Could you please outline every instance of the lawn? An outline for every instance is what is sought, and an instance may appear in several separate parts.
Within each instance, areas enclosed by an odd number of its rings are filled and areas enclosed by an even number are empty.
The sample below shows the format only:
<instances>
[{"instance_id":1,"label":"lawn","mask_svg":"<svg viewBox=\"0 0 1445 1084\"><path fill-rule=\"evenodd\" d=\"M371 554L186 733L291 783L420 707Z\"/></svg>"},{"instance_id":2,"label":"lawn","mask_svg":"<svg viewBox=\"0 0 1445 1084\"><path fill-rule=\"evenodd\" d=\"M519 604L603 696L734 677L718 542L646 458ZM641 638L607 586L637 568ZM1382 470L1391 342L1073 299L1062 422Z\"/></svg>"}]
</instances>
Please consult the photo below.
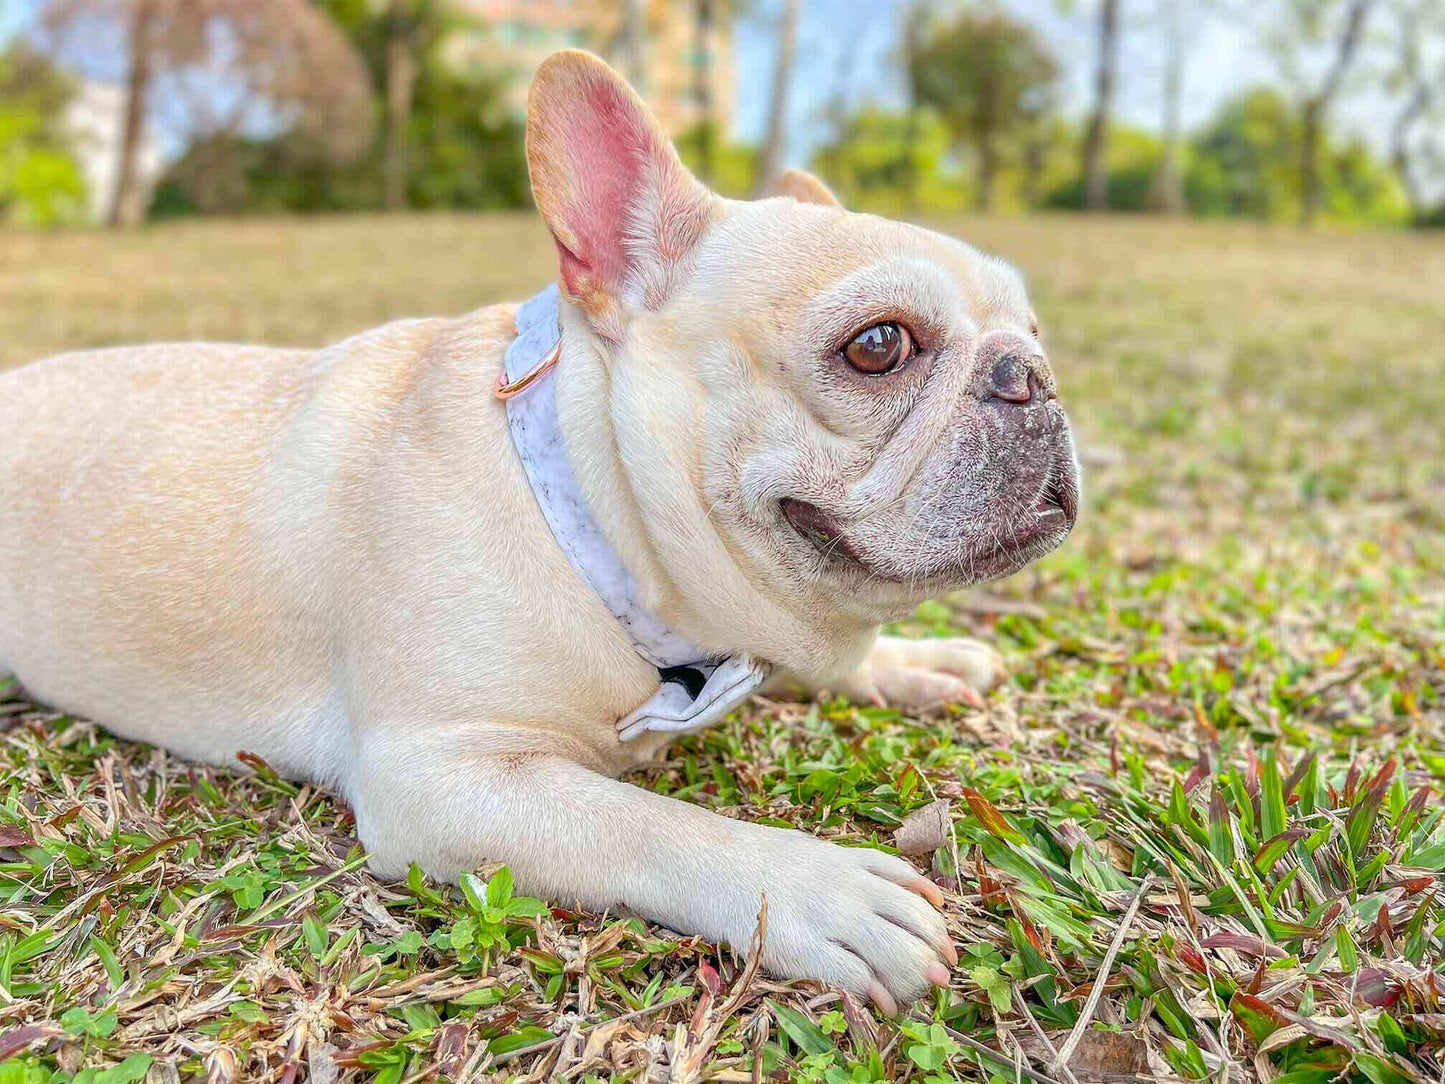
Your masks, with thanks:
<instances>
[{"instance_id":1,"label":"lawn","mask_svg":"<svg viewBox=\"0 0 1445 1084\"><path fill-rule=\"evenodd\" d=\"M1242 226L1065 217L940 223L1026 271L1085 463L1086 506L1072 539L1040 564L988 590L924 605L903 630L923 637L964 631L999 644L1013 675L984 708L927 719L847 705L757 703L631 781L740 817L790 825L850 844L890 847L900 819L936 800L947 803L952 836L915 860L942 883L961 962L950 989L891 1022L813 983L778 984L746 967L746 945L732 952L633 920L509 898L508 875L487 869L464 888L369 878L345 807L312 787L195 766L29 704L0 684L0 1064L0 1080L349 1079L787 1080L824 1081L995 1079L1065 1084L1158 1077L1310 1083L1440 1080L1445 1069L1445 431L1445 238L1301 234ZM65 348L187 336L317 345L393 317L455 311L534 290L552 271L551 246L530 217L435 217L172 225L131 235L0 235L0 368Z\"/></svg>"}]
</instances>

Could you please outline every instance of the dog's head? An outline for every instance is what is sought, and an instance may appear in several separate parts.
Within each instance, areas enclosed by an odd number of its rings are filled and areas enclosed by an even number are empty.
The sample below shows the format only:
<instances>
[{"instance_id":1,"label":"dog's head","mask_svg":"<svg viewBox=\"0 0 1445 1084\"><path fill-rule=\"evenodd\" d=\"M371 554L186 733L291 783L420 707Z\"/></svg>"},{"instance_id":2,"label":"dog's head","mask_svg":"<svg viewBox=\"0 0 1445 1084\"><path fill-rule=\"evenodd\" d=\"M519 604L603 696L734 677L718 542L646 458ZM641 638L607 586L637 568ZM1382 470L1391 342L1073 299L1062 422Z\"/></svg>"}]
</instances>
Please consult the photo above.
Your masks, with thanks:
<instances>
[{"instance_id":1,"label":"dog's head","mask_svg":"<svg viewBox=\"0 0 1445 1084\"><path fill-rule=\"evenodd\" d=\"M954 239L911 225L845 211L816 178L791 173L779 197L746 203L718 198L691 176L646 108L610 68L588 54L568 51L546 61L534 84L529 108L528 151L534 195L559 249L562 285L607 367L613 433L645 522L656 526L652 546L676 578L721 552L760 594L799 597L880 620L942 591L1007 575L1060 544L1075 522L1079 479L1070 432L1021 279L1008 265Z\"/></svg>"}]
</instances>

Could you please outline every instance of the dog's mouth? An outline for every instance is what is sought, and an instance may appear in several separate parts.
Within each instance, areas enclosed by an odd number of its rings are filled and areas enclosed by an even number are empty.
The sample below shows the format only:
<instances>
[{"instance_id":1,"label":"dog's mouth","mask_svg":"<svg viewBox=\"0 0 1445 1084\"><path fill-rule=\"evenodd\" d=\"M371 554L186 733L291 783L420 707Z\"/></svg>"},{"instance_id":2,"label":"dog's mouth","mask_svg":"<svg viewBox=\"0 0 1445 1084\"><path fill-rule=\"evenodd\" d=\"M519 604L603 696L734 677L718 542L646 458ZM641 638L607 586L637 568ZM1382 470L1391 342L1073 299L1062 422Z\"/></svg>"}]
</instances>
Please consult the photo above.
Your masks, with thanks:
<instances>
[{"instance_id":1,"label":"dog's mouth","mask_svg":"<svg viewBox=\"0 0 1445 1084\"><path fill-rule=\"evenodd\" d=\"M841 524L837 518L809 502L794 498L785 498L779 503L782 513L795 532L825 558L838 558L861 566L866 563L851 545Z\"/></svg>"},{"instance_id":2,"label":"dog's mouth","mask_svg":"<svg viewBox=\"0 0 1445 1084\"><path fill-rule=\"evenodd\" d=\"M1072 528L1077 518L1079 493L1077 484L1071 473L1056 467L1050 473L1041 492L1032 507L1037 522L1025 525L1024 532L1034 535L1044 535L1061 528L1066 531Z\"/></svg>"},{"instance_id":3,"label":"dog's mouth","mask_svg":"<svg viewBox=\"0 0 1445 1084\"><path fill-rule=\"evenodd\" d=\"M966 551L949 569L933 578L978 582L1005 577L1057 546L1071 530L1077 518L1079 499L1078 481L1069 465L1060 461L1050 469L1040 490L1028 506L989 529L987 541ZM902 576L891 571L892 560L873 560L857 538L850 538L848 525L842 518L798 497L779 501L780 512L794 533L823 558L823 566L864 572L871 577L885 581L920 580L916 575Z\"/></svg>"}]
</instances>

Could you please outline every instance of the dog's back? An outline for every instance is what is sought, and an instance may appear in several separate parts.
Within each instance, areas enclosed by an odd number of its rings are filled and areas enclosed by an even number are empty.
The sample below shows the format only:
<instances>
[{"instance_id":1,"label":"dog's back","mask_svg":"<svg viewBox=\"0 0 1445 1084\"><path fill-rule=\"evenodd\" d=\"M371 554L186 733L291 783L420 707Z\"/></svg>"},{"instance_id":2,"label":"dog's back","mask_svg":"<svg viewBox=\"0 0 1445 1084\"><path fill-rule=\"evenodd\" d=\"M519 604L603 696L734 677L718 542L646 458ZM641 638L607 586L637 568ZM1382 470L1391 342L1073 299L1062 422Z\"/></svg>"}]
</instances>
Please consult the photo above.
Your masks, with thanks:
<instances>
[{"instance_id":1,"label":"dog's back","mask_svg":"<svg viewBox=\"0 0 1445 1084\"><path fill-rule=\"evenodd\" d=\"M233 634L247 613L265 613L268 599L285 590L271 562L258 502L274 444L298 408L310 356L307 352L205 344L172 344L63 355L0 376L0 507L0 660L38 698L107 723L126 735L176 744L178 714L269 699L237 682L276 680L274 658L260 666L266 629L246 638ZM182 750L206 757L214 750L182 742Z\"/></svg>"}]
</instances>

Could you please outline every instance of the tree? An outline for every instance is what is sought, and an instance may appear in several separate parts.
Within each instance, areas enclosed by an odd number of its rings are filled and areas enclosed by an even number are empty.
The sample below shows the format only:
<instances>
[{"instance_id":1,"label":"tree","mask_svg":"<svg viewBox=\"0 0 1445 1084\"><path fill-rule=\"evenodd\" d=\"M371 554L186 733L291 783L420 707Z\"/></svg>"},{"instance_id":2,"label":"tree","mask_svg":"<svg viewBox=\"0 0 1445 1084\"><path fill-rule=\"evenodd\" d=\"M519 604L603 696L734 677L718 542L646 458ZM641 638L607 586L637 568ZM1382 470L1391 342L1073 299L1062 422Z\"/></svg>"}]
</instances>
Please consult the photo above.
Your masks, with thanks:
<instances>
[{"instance_id":1,"label":"tree","mask_svg":"<svg viewBox=\"0 0 1445 1084\"><path fill-rule=\"evenodd\" d=\"M1298 168L1303 140L1303 120L1296 106L1274 88L1253 88L1226 102L1193 143L1190 166L1185 180L1188 205L1198 213L1247 216L1275 220L1299 217L1302 195ZM1403 221L1406 203L1392 172L1359 141L1337 144L1326 130L1320 134L1319 165L1321 210L1340 220L1379 223Z\"/></svg>"},{"instance_id":2,"label":"tree","mask_svg":"<svg viewBox=\"0 0 1445 1084\"><path fill-rule=\"evenodd\" d=\"M418 69L415 55L417 27L411 0L390 0L386 18L385 77L385 129L383 156L384 205L387 210L395 211L407 207L408 134Z\"/></svg>"},{"instance_id":3,"label":"tree","mask_svg":"<svg viewBox=\"0 0 1445 1084\"><path fill-rule=\"evenodd\" d=\"M847 117L836 139L819 150L809 166L826 179L843 203L852 209L887 214L904 212L960 210L969 186L946 172L951 133L933 111L912 110L909 116L866 106Z\"/></svg>"},{"instance_id":4,"label":"tree","mask_svg":"<svg viewBox=\"0 0 1445 1084\"><path fill-rule=\"evenodd\" d=\"M526 207L529 201L522 122L507 105L505 72L486 63L487 53L459 54L454 45L486 42L465 32L479 25L446 0L410 0L404 32L414 67L408 111L380 127L374 153L341 160L325 153L313 135L302 128L247 138L222 135L195 142L184 156L170 167L156 195L154 214L165 214L373 210L399 198L404 207L490 210ZM390 19L390 0L313 0L344 33L369 72L373 113L385 119L390 99L388 76L396 34ZM387 146L399 129L404 134L405 158L388 160Z\"/></svg>"},{"instance_id":5,"label":"tree","mask_svg":"<svg viewBox=\"0 0 1445 1084\"><path fill-rule=\"evenodd\" d=\"M71 151L62 120L74 88L44 57L17 43L0 53L0 223L46 226L82 221L86 211L86 184Z\"/></svg>"},{"instance_id":6,"label":"tree","mask_svg":"<svg viewBox=\"0 0 1445 1084\"><path fill-rule=\"evenodd\" d=\"M341 158L360 152L371 124L365 70L336 27L304 0L53 0L44 11L40 39L52 56L98 79L115 69L116 55L93 47L96 41L121 41L125 105L116 185L109 201L108 221L115 225L136 225L145 216L145 196L137 170L137 152L146 130L161 119L158 88L165 92L164 123L182 144L252 129L294 127L305 131L328 153Z\"/></svg>"},{"instance_id":7,"label":"tree","mask_svg":"<svg viewBox=\"0 0 1445 1084\"><path fill-rule=\"evenodd\" d=\"M322 206L348 208L461 207L478 209L525 206L527 202L521 128L505 103L504 71L487 63L488 52L452 48L487 41L479 32L484 25L455 0L405 0L402 21L391 18L398 0L312 0L347 36L366 66L377 95L376 111L386 118L379 155L363 160L355 170L329 170L315 175ZM396 90L403 76L407 89L403 99Z\"/></svg>"},{"instance_id":8,"label":"tree","mask_svg":"<svg viewBox=\"0 0 1445 1084\"><path fill-rule=\"evenodd\" d=\"M1149 199L1149 209L1166 214L1179 214L1185 210L1183 154L1185 150L1182 110L1188 63L1192 47L1199 39L1207 19L1232 8L1231 0L1156 0L1157 25L1161 38L1161 54L1163 73L1160 101L1161 109L1161 151Z\"/></svg>"},{"instance_id":9,"label":"tree","mask_svg":"<svg viewBox=\"0 0 1445 1084\"><path fill-rule=\"evenodd\" d=\"M1425 162L1442 157L1435 139L1439 126L1426 124L1433 117L1438 118L1438 102L1445 94L1445 11L1436 0L1393 0L1395 62L1387 80L1387 89L1399 95L1400 104L1390 129L1390 161L1409 199L1412 222L1423 223L1431 216L1430 201L1422 175ZM1435 56L1430 55L1433 44Z\"/></svg>"},{"instance_id":10,"label":"tree","mask_svg":"<svg viewBox=\"0 0 1445 1084\"><path fill-rule=\"evenodd\" d=\"M782 12L778 24L777 55L774 67L766 133L758 175L755 181L755 195L765 195L773 191L782 173L786 139L786 125L789 95L792 79L798 20L800 16L801 0L782 0Z\"/></svg>"},{"instance_id":11,"label":"tree","mask_svg":"<svg viewBox=\"0 0 1445 1084\"><path fill-rule=\"evenodd\" d=\"M911 214L917 213L921 205L921 175L913 148L921 133L921 106L916 78L918 60L926 41L929 19L926 0L913 0L902 16L901 57L903 68L908 74L910 105L905 121L904 142L907 149L904 178L905 210Z\"/></svg>"},{"instance_id":12,"label":"tree","mask_svg":"<svg viewBox=\"0 0 1445 1084\"><path fill-rule=\"evenodd\" d=\"M412 175L412 132L418 88L427 57L447 34L469 22L457 13L449 0L313 0L317 8L341 29L362 58L381 97L379 112L383 119L381 153L381 205L388 210L401 210L410 205L410 179Z\"/></svg>"},{"instance_id":13,"label":"tree","mask_svg":"<svg viewBox=\"0 0 1445 1084\"><path fill-rule=\"evenodd\" d=\"M1106 148L1116 89L1119 46L1119 21L1121 0L1099 0L1098 46L1094 82L1094 104L1083 147L1083 172L1085 180L1086 206L1093 211L1107 208L1108 194L1107 168L1105 162Z\"/></svg>"},{"instance_id":14,"label":"tree","mask_svg":"<svg viewBox=\"0 0 1445 1084\"><path fill-rule=\"evenodd\" d=\"M1184 208L1183 180L1180 160L1183 142L1181 109L1185 74L1186 50L1184 0L1159 0L1159 15L1163 33L1164 78L1161 98L1162 112L1161 135L1162 149L1150 199L1152 208L1166 214L1179 214Z\"/></svg>"},{"instance_id":15,"label":"tree","mask_svg":"<svg viewBox=\"0 0 1445 1084\"><path fill-rule=\"evenodd\" d=\"M995 10L967 11L952 20L932 26L910 52L910 82L916 103L936 109L957 140L972 145L977 170L976 199L979 210L992 208L997 178L1006 158L1005 142L1010 136L1021 137L1048 113L1058 73L1057 64L1028 25Z\"/></svg>"},{"instance_id":16,"label":"tree","mask_svg":"<svg viewBox=\"0 0 1445 1084\"><path fill-rule=\"evenodd\" d=\"M131 57L128 71L117 178L106 222L109 226L136 225L143 219L145 213L137 173L137 158L153 72L152 67L158 27L162 20L154 0L133 0L129 28Z\"/></svg>"},{"instance_id":17,"label":"tree","mask_svg":"<svg viewBox=\"0 0 1445 1084\"><path fill-rule=\"evenodd\" d=\"M1301 140L1299 118L1287 100L1275 89L1255 88L1226 101L1194 141L1194 157L1186 184L1190 206L1200 213L1215 215L1240 215L1271 221L1298 213L1297 165Z\"/></svg>"},{"instance_id":18,"label":"tree","mask_svg":"<svg viewBox=\"0 0 1445 1084\"><path fill-rule=\"evenodd\" d=\"M1301 139L1299 169L1301 193L1299 222L1307 229L1316 222L1322 205L1321 154L1329 111L1357 57L1365 35L1366 23L1376 0L1286 0L1285 17L1272 34L1274 48L1285 69L1286 77L1300 88ZM1322 65L1323 71L1309 71Z\"/></svg>"},{"instance_id":19,"label":"tree","mask_svg":"<svg viewBox=\"0 0 1445 1084\"><path fill-rule=\"evenodd\" d=\"M1153 191L1162 151L1162 142L1156 133L1117 122L1113 125L1104 164L1106 183L1107 206L1111 211L1142 212L1150 210ZM1073 162L1073 168L1048 191L1044 201L1046 206L1077 210L1085 207L1086 195L1084 179Z\"/></svg>"}]
</instances>

